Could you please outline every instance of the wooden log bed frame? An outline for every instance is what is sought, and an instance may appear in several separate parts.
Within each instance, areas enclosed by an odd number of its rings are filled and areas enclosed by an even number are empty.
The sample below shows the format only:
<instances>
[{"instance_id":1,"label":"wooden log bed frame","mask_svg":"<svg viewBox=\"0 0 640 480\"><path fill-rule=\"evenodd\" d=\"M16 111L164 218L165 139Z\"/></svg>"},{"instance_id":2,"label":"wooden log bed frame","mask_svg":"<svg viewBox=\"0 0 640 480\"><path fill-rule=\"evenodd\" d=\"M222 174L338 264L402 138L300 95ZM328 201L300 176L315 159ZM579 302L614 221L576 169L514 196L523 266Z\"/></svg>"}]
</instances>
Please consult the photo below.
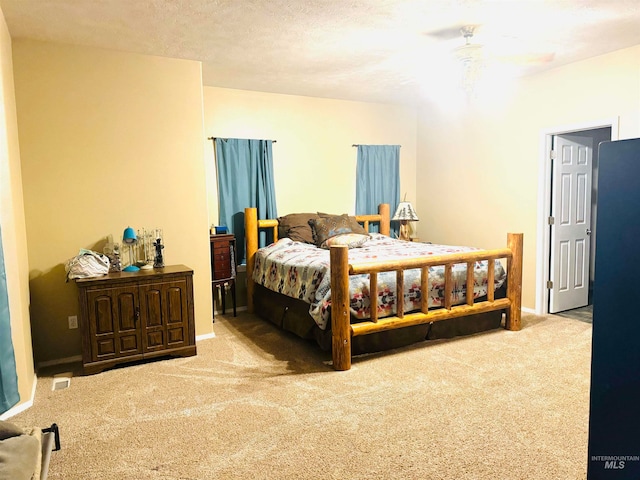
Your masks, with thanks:
<instances>
[{"instance_id":1,"label":"wooden log bed frame","mask_svg":"<svg viewBox=\"0 0 640 480\"><path fill-rule=\"evenodd\" d=\"M506 248L458 253L383 262L370 262L351 265L348 260L348 248L344 246L331 246L330 251L332 354L333 368L339 371L350 370L352 361L351 344L352 337L476 314L501 310L506 311L505 328L514 331L521 330L521 309L523 233L508 233ZM396 315L383 318L377 317L377 275L381 272L395 271L397 276L396 285L396 298L401 298L404 289L403 270L421 269L421 287L423 292L427 291L428 271L431 266L445 266L445 306L429 309L428 302L422 302L421 311L405 313L403 302L398 302ZM475 302L473 296L467 296L467 304L455 306L451 305L452 279L452 268L454 264L467 263L467 284L473 284L473 266L475 262L488 260L488 291L486 300ZM255 285L252 274L255 264L255 254L258 248L258 232L262 229L272 229L274 242L278 239L278 219L257 220L257 208L245 208L245 227L247 270L247 290L248 312L253 313L253 297ZM349 275L370 274L371 319L356 323L350 323ZM381 234L390 235L390 212L388 204L380 204L378 214L357 215L356 219L369 231L369 223L379 223ZM496 259L507 259L507 298L495 298L494 292L495 264Z\"/></svg>"}]
</instances>

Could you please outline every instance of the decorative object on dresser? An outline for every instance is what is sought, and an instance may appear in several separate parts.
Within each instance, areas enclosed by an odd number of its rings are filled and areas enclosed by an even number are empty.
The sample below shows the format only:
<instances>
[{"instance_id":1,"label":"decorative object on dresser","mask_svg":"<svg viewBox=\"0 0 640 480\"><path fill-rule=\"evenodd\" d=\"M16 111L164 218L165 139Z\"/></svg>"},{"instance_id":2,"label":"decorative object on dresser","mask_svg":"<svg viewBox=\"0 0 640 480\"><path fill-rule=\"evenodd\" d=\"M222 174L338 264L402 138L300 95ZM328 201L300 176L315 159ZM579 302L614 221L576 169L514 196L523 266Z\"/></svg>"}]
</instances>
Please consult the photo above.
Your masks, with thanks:
<instances>
[{"instance_id":1,"label":"decorative object on dresser","mask_svg":"<svg viewBox=\"0 0 640 480\"><path fill-rule=\"evenodd\" d=\"M79 254L65 262L66 281L80 278L97 277L109 273L110 263L109 258L105 255L95 251L86 249L80 249Z\"/></svg>"},{"instance_id":2,"label":"decorative object on dresser","mask_svg":"<svg viewBox=\"0 0 640 480\"><path fill-rule=\"evenodd\" d=\"M152 243L155 248L154 268L160 268L164 267L164 259L162 251L164 249L162 229L155 229L155 241Z\"/></svg>"},{"instance_id":3,"label":"decorative object on dresser","mask_svg":"<svg viewBox=\"0 0 640 480\"><path fill-rule=\"evenodd\" d=\"M137 235L132 227L128 227L124 230L123 237L123 243L129 246L129 265L122 270L128 272L134 272L139 271L139 267L135 265L136 261L135 259L134 248L138 241Z\"/></svg>"},{"instance_id":4,"label":"decorative object on dresser","mask_svg":"<svg viewBox=\"0 0 640 480\"><path fill-rule=\"evenodd\" d=\"M215 296L217 289L221 289L221 293L222 313L224 314L226 309L226 291L227 287L231 291L234 317L236 316L236 286L235 282L236 278L236 242L235 235L231 234L217 234L210 236L211 265L212 287L212 292L215 302Z\"/></svg>"},{"instance_id":5,"label":"decorative object on dresser","mask_svg":"<svg viewBox=\"0 0 640 480\"><path fill-rule=\"evenodd\" d=\"M97 278L75 280L79 290L80 326L82 337L83 370L85 374L96 373L118 364L168 355L177 356L196 355L193 290L193 270L183 265L174 265L160 269L113 273Z\"/></svg>"},{"instance_id":6,"label":"decorative object on dresser","mask_svg":"<svg viewBox=\"0 0 640 480\"><path fill-rule=\"evenodd\" d=\"M144 228L138 230L137 234L139 241L139 247L141 247L142 253L141 257L137 264L140 268L146 270L154 268L154 243L156 230L151 230Z\"/></svg>"},{"instance_id":7,"label":"decorative object on dresser","mask_svg":"<svg viewBox=\"0 0 640 480\"><path fill-rule=\"evenodd\" d=\"M393 221L399 221L400 223L399 237L401 240L410 241L410 235L408 221L417 221L419 220L415 211L411 203L406 201L402 201L398 206L394 215L391 219Z\"/></svg>"},{"instance_id":8,"label":"decorative object on dresser","mask_svg":"<svg viewBox=\"0 0 640 480\"><path fill-rule=\"evenodd\" d=\"M122 270L120 259L120 245L113 242L113 236L108 234L106 243L103 249L103 253L106 255L109 260L110 264L109 268L109 272L117 272Z\"/></svg>"}]
</instances>

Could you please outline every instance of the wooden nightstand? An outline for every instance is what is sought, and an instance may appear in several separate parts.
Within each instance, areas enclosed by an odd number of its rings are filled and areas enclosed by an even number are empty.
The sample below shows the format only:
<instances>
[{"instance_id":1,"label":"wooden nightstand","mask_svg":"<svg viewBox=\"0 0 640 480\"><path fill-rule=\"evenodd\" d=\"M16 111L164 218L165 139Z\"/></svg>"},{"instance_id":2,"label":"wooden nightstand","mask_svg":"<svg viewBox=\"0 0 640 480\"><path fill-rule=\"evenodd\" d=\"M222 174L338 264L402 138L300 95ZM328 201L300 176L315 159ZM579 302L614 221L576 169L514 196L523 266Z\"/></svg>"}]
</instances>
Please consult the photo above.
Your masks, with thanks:
<instances>
[{"instance_id":1,"label":"wooden nightstand","mask_svg":"<svg viewBox=\"0 0 640 480\"><path fill-rule=\"evenodd\" d=\"M215 301L216 288L221 288L222 308L223 315L226 309L226 287L228 286L232 294L233 308L233 313L236 317L236 287L235 283L236 275L236 242L235 235L231 234L218 234L210 236L211 265L212 285L212 292Z\"/></svg>"},{"instance_id":2,"label":"wooden nightstand","mask_svg":"<svg viewBox=\"0 0 640 480\"><path fill-rule=\"evenodd\" d=\"M410 240L412 242L419 243L432 244L432 242L423 240L419 240L421 239L417 237L411 237Z\"/></svg>"}]
</instances>

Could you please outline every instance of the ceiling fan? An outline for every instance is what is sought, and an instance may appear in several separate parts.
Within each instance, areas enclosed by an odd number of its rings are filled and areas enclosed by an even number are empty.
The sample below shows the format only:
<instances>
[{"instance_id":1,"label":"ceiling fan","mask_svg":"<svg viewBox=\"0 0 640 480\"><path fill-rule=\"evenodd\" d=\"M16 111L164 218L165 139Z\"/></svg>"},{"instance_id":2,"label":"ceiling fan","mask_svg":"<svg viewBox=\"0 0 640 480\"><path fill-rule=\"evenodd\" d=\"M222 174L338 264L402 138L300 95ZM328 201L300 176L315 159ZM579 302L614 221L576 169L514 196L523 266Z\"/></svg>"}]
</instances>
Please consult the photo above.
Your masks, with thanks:
<instances>
[{"instance_id":1,"label":"ceiling fan","mask_svg":"<svg viewBox=\"0 0 640 480\"><path fill-rule=\"evenodd\" d=\"M472 43L472 38L476 27L468 25L460 28L460 32L464 38L465 44L454 49L453 54L456 59L462 63L481 61L484 49L482 45L476 43Z\"/></svg>"},{"instance_id":2,"label":"ceiling fan","mask_svg":"<svg viewBox=\"0 0 640 480\"><path fill-rule=\"evenodd\" d=\"M450 54L452 58L461 67L461 86L469 95L473 93L479 81L488 65L496 65L514 70L520 70L520 74L526 68L547 63L553 60L554 53L532 53L526 52L522 42L512 35L494 36L483 35L489 44L474 42L474 35L478 26L468 24L460 26L443 29L427 34L433 38L447 41L462 38L464 43L456 47L450 47Z\"/></svg>"},{"instance_id":3,"label":"ceiling fan","mask_svg":"<svg viewBox=\"0 0 640 480\"><path fill-rule=\"evenodd\" d=\"M464 42L462 45L452 49L453 58L463 63L472 61L495 62L514 65L524 67L544 64L551 62L554 58L554 53L528 52L526 47L516 35L508 34L497 34L489 35L483 31L484 37L490 44L474 42L474 36L478 28L482 30L482 26L466 24L458 26L450 27L427 33L427 35L437 40L457 40L461 36Z\"/></svg>"}]
</instances>

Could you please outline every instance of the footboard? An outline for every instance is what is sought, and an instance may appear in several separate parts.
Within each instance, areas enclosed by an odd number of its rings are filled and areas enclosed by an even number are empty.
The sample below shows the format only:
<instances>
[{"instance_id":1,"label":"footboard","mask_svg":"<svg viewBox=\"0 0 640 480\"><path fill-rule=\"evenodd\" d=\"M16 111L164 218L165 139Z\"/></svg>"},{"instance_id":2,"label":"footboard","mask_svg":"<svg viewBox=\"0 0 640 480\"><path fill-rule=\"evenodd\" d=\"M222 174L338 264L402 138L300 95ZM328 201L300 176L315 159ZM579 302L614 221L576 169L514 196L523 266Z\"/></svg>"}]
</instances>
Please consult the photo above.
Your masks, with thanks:
<instances>
[{"instance_id":1,"label":"footboard","mask_svg":"<svg viewBox=\"0 0 640 480\"><path fill-rule=\"evenodd\" d=\"M331 247L331 289L332 345L333 365L335 370L348 370L351 366L351 337L474 314L504 309L507 313L505 328L512 330L521 330L521 298L523 234L509 233L506 248L409 259L401 261L350 265L348 261L348 248L341 246ZM377 277L379 272L396 271L396 298L403 298L404 286L404 270L421 269L421 292L427 292L428 272L430 266L445 266L445 307L430 311L424 296L421 311L404 314L404 302L398 300L396 316L377 319L377 301L378 296ZM451 306L451 293L453 288L452 273L453 264L467 263L467 284L473 284L474 262L488 260L488 292L486 301L474 302L473 295L467 295L466 305ZM370 274L370 320L351 324L350 318L349 275ZM495 273L495 263L497 259L507 259L507 298L495 299L494 283Z\"/></svg>"}]
</instances>

